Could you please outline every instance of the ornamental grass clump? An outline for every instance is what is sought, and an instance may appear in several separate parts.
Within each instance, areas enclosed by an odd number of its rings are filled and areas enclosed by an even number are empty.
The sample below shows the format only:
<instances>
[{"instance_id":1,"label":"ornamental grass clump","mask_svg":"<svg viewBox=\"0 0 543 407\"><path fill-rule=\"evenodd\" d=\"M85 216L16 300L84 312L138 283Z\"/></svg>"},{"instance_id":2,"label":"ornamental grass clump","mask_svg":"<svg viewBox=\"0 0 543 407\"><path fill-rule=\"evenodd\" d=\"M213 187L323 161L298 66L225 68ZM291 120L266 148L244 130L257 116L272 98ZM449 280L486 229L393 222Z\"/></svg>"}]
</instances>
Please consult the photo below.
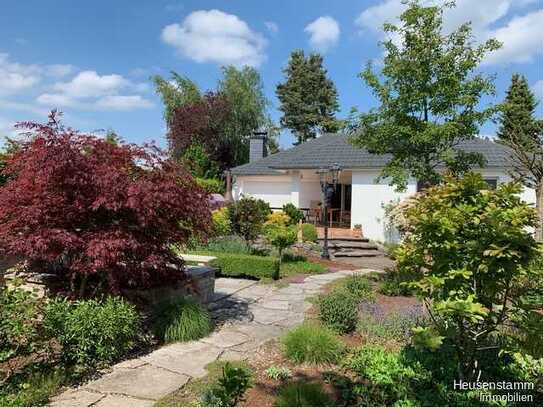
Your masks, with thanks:
<instances>
[{"instance_id":1,"label":"ornamental grass clump","mask_svg":"<svg viewBox=\"0 0 543 407\"><path fill-rule=\"evenodd\" d=\"M297 382L295 383L291 383L280 389L278 396L275 402L275 407L333 407L334 404L329 395L324 390L321 384L317 383L309 383Z\"/></svg>"},{"instance_id":2,"label":"ornamental grass clump","mask_svg":"<svg viewBox=\"0 0 543 407\"><path fill-rule=\"evenodd\" d=\"M155 311L155 321L153 329L158 338L166 343L175 342L182 342L200 339L211 333L213 326L209 313L200 305L191 299L186 298L182 298L174 301L166 301L158 305Z\"/></svg>"},{"instance_id":3,"label":"ornamental grass clump","mask_svg":"<svg viewBox=\"0 0 543 407\"><path fill-rule=\"evenodd\" d=\"M343 345L337 336L331 330L314 323L305 323L290 331L282 340L283 350L286 357L296 363L325 364L331 364L337 362L342 354L344 349Z\"/></svg>"}]
</instances>

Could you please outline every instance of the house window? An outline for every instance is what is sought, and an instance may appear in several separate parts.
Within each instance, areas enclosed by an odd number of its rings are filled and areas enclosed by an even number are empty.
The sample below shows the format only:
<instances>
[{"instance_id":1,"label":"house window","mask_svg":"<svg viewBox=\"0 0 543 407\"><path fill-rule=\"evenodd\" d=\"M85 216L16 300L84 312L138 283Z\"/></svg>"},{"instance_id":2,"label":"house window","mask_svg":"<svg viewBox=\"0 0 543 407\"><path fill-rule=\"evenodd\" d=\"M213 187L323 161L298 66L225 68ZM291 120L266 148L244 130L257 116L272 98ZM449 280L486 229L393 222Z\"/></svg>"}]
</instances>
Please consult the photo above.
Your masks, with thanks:
<instances>
[{"instance_id":1,"label":"house window","mask_svg":"<svg viewBox=\"0 0 543 407\"><path fill-rule=\"evenodd\" d=\"M488 185L488 189L493 190L495 190L497 187L497 178L484 178L485 183Z\"/></svg>"}]
</instances>

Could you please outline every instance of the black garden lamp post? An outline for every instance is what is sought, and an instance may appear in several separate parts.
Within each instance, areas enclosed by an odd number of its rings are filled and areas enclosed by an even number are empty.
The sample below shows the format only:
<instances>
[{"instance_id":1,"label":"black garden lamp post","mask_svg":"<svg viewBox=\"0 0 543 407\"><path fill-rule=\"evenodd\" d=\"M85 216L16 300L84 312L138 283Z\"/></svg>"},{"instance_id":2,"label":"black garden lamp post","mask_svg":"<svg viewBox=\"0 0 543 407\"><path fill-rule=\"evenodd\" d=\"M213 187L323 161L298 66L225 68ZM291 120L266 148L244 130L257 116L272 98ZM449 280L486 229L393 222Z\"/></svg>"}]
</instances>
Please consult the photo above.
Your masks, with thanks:
<instances>
[{"instance_id":1,"label":"black garden lamp post","mask_svg":"<svg viewBox=\"0 0 543 407\"><path fill-rule=\"evenodd\" d=\"M323 248L321 256L325 260L330 258L328 247L328 209L332 203L333 196L335 192L341 170L341 168L338 164L334 164L327 168L322 168L317 171L319 175L322 194L322 218L324 221L324 237Z\"/></svg>"}]
</instances>

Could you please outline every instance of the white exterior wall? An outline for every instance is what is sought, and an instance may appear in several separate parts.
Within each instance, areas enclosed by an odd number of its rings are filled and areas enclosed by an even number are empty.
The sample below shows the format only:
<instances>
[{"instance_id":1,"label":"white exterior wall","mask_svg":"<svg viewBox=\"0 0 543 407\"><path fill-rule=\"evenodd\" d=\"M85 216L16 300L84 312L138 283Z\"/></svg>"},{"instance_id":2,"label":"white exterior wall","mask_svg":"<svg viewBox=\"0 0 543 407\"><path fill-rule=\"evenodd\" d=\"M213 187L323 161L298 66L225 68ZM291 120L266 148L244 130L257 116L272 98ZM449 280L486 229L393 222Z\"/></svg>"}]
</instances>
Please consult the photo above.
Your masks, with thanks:
<instances>
[{"instance_id":1,"label":"white exterior wall","mask_svg":"<svg viewBox=\"0 0 543 407\"><path fill-rule=\"evenodd\" d=\"M388 236L385 232L384 205L394 201L400 200L416 192L416 179L409 179L406 192L398 193L384 181L376 185L375 181L379 174L379 170L354 170L352 174L352 179L348 180L350 172L345 171L342 176L346 179L341 179L342 184L352 182L351 228L360 223L364 237L379 241L395 240L397 236ZM243 194L267 201L272 208L280 208L285 204L290 202L301 208L311 208L311 201L320 201L321 197L320 183L318 177L314 172L304 170L290 174L275 176L250 176L236 177L233 188L234 199L239 199ZM512 181L505 171L491 170L480 171L485 178L496 178L499 183ZM535 204L535 190L525 189L521 195L522 199L531 204Z\"/></svg>"},{"instance_id":2,"label":"white exterior wall","mask_svg":"<svg viewBox=\"0 0 543 407\"><path fill-rule=\"evenodd\" d=\"M233 191L234 199L238 199L243 195L251 196L268 202L272 208L280 208L287 203L292 203L300 208L310 208L312 201L321 201L321 190L318 176L312 171L295 171L291 174L275 176L240 176L236 177L233 187Z\"/></svg>"},{"instance_id":3,"label":"white exterior wall","mask_svg":"<svg viewBox=\"0 0 543 407\"><path fill-rule=\"evenodd\" d=\"M293 189L293 185L292 176L287 175L285 176L252 176L236 177L233 187L233 193L234 199L238 199L243 195L249 196L266 201L273 208L281 208L283 205L292 201Z\"/></svg>"},{"instance_id":4,"label":"white exterior wall","mask_svg":"<svg viewBox=\"0 0 543 407\"><path fill-rule=\"evenodd\" d=\"M406 191L401 193L395 192L395 188L382 181L377 185L375 181L379 174L379 170L369 171L353 171L352 176L352 196L351 219L351 228L358 224L362 226L363 235L368 238L379 241L396 240L397 236L388 236L385 229L384 205L404 198L416 192L416 179L409 179ZM498 183L508 182L512 179L505 171L493 170L488 170L477 171L485 178L497 179ZM535 191L531 189L524 189L520 197L528 203L535 205Z\"/></svg>"},{"instance_id":5,"label":"white exterior wall","mask_svg":"<svg viewBox=\"0 0 543 407\"><path fill-rule=\"evenodd\" d=\"M361 225L363 236L372 240L385 241L385 233L384 210L383 206L393 201L400 200L416 192L416 180L412 179L409 180L406 191L401 193L395 192L395 188L382 181L377 185L375 181L379 174L380 170L368 170L364 171L352 171L352 178L351 220L351 229L356 225Z\"/></svg>"}]
</instances>

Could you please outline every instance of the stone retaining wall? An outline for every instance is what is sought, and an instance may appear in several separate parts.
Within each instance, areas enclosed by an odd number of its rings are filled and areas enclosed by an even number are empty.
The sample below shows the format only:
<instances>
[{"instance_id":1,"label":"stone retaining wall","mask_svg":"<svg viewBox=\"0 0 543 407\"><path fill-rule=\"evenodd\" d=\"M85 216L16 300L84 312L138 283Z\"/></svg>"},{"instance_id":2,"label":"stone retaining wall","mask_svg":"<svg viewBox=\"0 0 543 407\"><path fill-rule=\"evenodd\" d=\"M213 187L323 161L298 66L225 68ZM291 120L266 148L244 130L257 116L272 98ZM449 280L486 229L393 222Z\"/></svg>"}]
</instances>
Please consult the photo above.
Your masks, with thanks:
<instances>
[{"instance_id":1,"label":"stone retaining wall","mask_svg":"<svg viewBox=\"0 0 543 407\"><path fill-rule=\"evenodd\" d=\"M186 272L190 278L175 285L143 290L127 290L124 294L131 299L142 299L152 305L164 300L177 298L185 296L189 296L201 303L208 303L213 299L215 283L215 269L205 266L186 266ZM16 278L21 278L24 282L23 287L37 292L38 296L44 296L48 292L48 288L53 282L55 276L39 274L31 274L24 273L4 275L8 285L10 281Z\"/></svg>"},{"instance_id":2,"label":"stone retaining wall","mask_svg":"<svg viewBox=\"0 0 543 407\"><path fill-rule=\"evenodd\" d=\"M204 304L212 301L214 295L215 281L215 269L207 266L186 266L186 271L189 277L189 281L183 281L177 285L143 290L130 290L127 294L128 297L136 297L143 298L148 304L155 304L166 300L189 296L193 298L200 303Z\"/></svg>"}]
</instances>

